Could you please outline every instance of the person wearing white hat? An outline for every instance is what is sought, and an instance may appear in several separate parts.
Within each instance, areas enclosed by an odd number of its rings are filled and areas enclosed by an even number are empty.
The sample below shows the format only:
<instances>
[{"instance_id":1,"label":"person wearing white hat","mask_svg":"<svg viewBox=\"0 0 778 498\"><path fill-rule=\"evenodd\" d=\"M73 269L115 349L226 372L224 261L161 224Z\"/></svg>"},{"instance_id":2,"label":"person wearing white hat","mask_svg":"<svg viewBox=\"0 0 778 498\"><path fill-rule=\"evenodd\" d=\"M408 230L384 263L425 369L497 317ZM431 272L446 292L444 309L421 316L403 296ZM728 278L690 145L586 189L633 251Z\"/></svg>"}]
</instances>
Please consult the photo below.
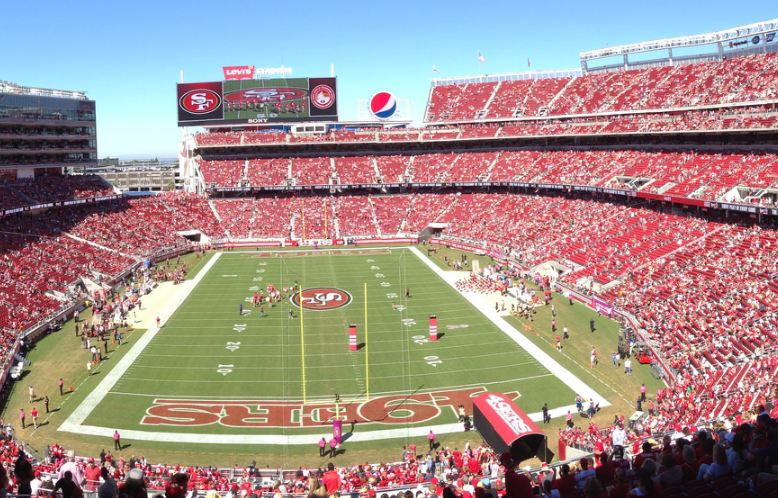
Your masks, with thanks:
<instances>
[{"instance_id":1,"label":"person wearing white hat","mask_svg":"<svg viewBox=\"0 0 778 498\"><path fill-rule=\"evenodd\" d=\"M544 482L546 481L553 482L556 476L555 473L555 469L552 469L546 462L542 462L541 471L538 475L538 483L542 490L544 487Z\"/></svg>"}]
</instances>

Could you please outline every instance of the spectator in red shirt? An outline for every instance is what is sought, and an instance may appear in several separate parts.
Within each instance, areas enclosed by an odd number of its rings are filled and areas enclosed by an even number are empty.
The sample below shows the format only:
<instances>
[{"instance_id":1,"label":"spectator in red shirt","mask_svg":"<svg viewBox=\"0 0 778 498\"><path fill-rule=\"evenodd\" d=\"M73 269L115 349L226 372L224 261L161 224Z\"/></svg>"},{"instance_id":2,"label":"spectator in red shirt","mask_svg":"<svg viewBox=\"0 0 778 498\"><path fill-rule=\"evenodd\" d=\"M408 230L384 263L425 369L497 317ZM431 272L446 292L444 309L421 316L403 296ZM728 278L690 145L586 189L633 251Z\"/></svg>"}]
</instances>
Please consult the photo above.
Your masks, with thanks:
<instances>
[{"instance_id":1,"label":"spectator in red shirt","mask_svg":"<svg viewBox=\"0 0 778 498\"><path fill-rule=\"evenodd\" d=\"M614 467L608 457L607 451L599 454L600 466L595 469L595 477L599 480L602 485L606 487L610 485L613 479Z\"/></svg>"},{"instance_id":2,"label":"spectator in red shirt","mask_svg":"<svg viewBox=\"0 0 778 498\"><path fill-rule=\"evenodd\" d=\"M511 456L509 453L504 453L500 459L501 463L505 468L505 476L506 498L531 498L534 496L531 483L528 477L524 473L520 474L515 471L515 465Z\"/></svg>"},{"instance_id":3,"label":"spectator in red shirt","mask_svg":"<svg viewBox=\"0 0 778 498\"><path fill-rule=\"evenodd\" d=\"M327 466L327 471L323 477L323 483L327 490L328 495L331 495L338 491L341 485L341 480L339 475L334 469L334 465L331 461Z\"/></svg>"},{"instance_id":4,"label":"spectator in red shirt","mask_svg":"<svg viewBox=\"0 0 778 498\"><path fill-rule=\"evenodd\" d=\"M96 490L100 480L100 467L95 464L94 458L90 458L87 466L84 472L84 477L86 480L86 488L89 490Z\"/></svg>"},{"instance_id":5,"label":"spectator in red shirt","mask_svg":"<svg viewBox=\"0 0 778 498\"><path fill-rule=\"evenodd\" d=\"M553 488L559 490L560 494L563 498L577 495L576 494L576 481L574 476L570 474L570 468L568 464L563 464L560 470L560 474L558 478L553 481Z\"/></svg>"},{"instance_id":6,"label":"spectator in red shirt","mask_svg":"<svg viewBox=\"0 0 778 498\"><path fill-rule=\"evenodd\" d=\"M165 490L165 494L166 498L185 498L187 492L189 477L189 475L185 473L177 473L172 476L169 484Z\"/></svg>"},{"instance_id":7,"label":"spectator in red shirt","mask_svg":"<svg viewBox=\"0 0 778 498\"><path fill-rule=\"evenodd\" d=\"M650 459L655 460L656 456L653 450L653 445L647 441L642 444L642 452L635 456L633 467L637 469L642 468L642 464L645 460Z\"/></svg>"}]
</instances>

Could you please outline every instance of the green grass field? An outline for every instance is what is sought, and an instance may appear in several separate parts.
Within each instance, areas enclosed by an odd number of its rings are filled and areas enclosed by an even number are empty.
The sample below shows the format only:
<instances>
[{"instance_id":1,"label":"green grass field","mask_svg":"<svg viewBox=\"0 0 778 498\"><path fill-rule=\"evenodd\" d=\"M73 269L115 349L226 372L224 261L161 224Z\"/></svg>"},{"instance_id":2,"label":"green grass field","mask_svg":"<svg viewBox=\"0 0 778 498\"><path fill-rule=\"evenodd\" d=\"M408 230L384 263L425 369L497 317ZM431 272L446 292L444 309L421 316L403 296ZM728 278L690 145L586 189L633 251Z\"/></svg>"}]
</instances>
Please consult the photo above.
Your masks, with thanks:
<instances>
[{"instance_id":1,"label":"green grass field","mask_svg":"<svg viewBox=\"0 0 778 498\"><path fill-rule=\"evenodd\" d=\"M252 400L242 412L246 421L226 420L196 426L199 434L246 434L277 433L279 428L319 434L330 425L327 417L307 421L292 413L284 413L284 419L262 421L256 406L261 401L329 403L339 394L344 411L369 399L414 393L423 399L428 393L466 388L520 393L519 402L534 408L547 401L551 407L570 403L571 391L501 332L406 249L393 249L374 254L292 255L260 257L253 253L226 253L86 420L86 424L135 430L145 417L144 429L169 432L193 432L192 424L151 423L145 413L159 398L211 401ZM301 321L299 308L293 307L294 319L289 316L290 303L286 299L262 315L245 300L257 288L291 286L296 281L304 288L333 287L349 292L354 298L347 306L327 311L305 310ZM392 428L386 417L403 419L419 400L413 399L387 409L371 408L371 416L360 418L359 431ZM456 422L455 407L448 407L435 417L419 421L416 425ZM427 340L429 314L437 313L442 338L435 344ZM348 351L347 326L357 324L360 349L355 354ZM369 342L365 345L365 282L367 289L367 309ZM405 298L404 289L411 288L412 298ZM238 314L241 302L248 311Z\"/></svg>"},{"instance_id":2,"label":"green grass field","mask_svg":"<svg viewBox=\"0 0 778 498\"><path fill-rule=\"evenodd\" d=\"M521 348L406 248L353 252L224 252L168 321L83 420L84 426L125 433L125 454L142 454L160 461L228 465L256 459L261 465L281 466L314 465L319 461L315 443L317 435L328 433L338 393L337 413L346 419L345 431L351 431L349 421L356 419L353 435L337 458L345 462L383 461L407 442L424 443L423 429L456 424L455 405L468 395L485 390L515 393L517 403L529 413L537 412L545 401L553 408L572 404L575 393ZM114 349L95 375L86 377L80 345L68 323L63 331L39 342L29 356L34 364L23 382L15 384L3 415L11 419L21 405L27 407L26 383L33 383L40 394L48 394L57 409L38 430L18 433L37 450L55 440L84 454L95 454L112 443L109 436L57 431L138 340L151 336L136 330L125 345ZM585 367L590 345L595 343L605 357L618 332L616 324L599 317L597 334L580 334L593 312L580 305L559 308L560 327L567 323L575 335L555 359L613 403L598 421L631 410L630 396L645 381L653 391L658 385L643 368L627 379L615 369ZM293 307L294 318L290 318L288 299L267 310L265 318L246 300L258 286L291 287L296 280L305 288L339 288L351 294L349 305L326 311L305 310L301 322L299 308ZM549 355L555 354L548 329L549 311L542 306L533 323L511 318L506 320ZM440 434L441 443L456 446L479 441L477 433ZM60 374L75 386L75 392L60 399L53 384ZM441 339L435 343L427 341L429 314L436 313ZM347 325L357 324L359 351L348 353ZM296 444L264 444L250 438L275 438L297 438ZM432 260L444 269L443 256L458 257L460 252L441 248ZM191 255L183 259L195 272L208 261ZM553 447L562 417L546 427ZM369 339L365 345L365 285ZM404 297L405 288L411 288L412 298ZM249 313L238 314L241 302Z\"/></svg>"},{"instance_id":3,"label":"green grass field","mask_svg":"<svg viewBox=\"0 0 778 498\"><path fill-rule=\"evenodd\" d=\"M308 78L287 78L285 79L255 80L229 80L224 82L224 94L226 99L230 101L229 94L239 91L255 89L258 93L252 98L257 99L263 88L290 88L297 92L294 96L287 95L283 102L285 106L293 103L300 108L306 107L304 112L280 112L274 105L275 100L266 104L256 104L255 109L231 110L225 110L223 119L232 120L262 118L268 118L272 117L277 119L294 118L304 118L309 116L310 109L307 109L308 103ZM277 95L273 94L269 97L277 99ZM248 96L245 100L253 100Z\"/></svg>"}]
</instances>

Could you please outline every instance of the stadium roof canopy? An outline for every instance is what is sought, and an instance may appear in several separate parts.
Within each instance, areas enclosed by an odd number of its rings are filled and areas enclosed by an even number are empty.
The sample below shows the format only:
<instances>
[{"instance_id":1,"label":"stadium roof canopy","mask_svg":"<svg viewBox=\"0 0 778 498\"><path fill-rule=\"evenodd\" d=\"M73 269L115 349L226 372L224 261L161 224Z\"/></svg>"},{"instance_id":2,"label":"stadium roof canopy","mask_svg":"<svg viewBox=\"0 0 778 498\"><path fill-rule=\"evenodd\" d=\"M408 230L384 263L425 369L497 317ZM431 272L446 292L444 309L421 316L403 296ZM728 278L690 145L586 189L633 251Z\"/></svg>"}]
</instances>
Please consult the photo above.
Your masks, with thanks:
<instances>
[{"instance_id":1,"label":"stadium roof canopy","mask_svg":"<svg viewBox=\"0 0 778 498\"><path fill-rule=\"evenodd\" d=\"M583 52L579 54L582 63L589 60L620 55L684 47L688 47L720 43L731 40L760 35L778 30L778 17L770 20L759 22L715 32L695 35L649 41Z\"/></svg>"},{"instance_id":2,"label":"stadium roof canopy","mask_svg":"<svg viewBox=\"0 0 778 498\"><path fill-rule=\"evenodd\" d=\"M0 80L0 93L23 95L40 96L50 97L69 98L85 100L87 99L86 93L82 91L61 90L22 86L9 81Z\"/></svg>"}]
</instances>

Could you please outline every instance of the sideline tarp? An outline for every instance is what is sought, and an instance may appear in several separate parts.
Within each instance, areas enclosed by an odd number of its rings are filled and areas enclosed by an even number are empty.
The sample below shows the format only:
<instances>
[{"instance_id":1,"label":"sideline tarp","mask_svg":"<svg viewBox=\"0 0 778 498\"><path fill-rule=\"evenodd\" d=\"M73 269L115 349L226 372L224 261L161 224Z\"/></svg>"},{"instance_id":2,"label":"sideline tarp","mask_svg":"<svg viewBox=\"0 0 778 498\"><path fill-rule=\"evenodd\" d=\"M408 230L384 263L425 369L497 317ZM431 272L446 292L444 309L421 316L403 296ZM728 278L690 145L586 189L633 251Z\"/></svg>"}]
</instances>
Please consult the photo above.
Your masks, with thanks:
<instances>
[{"instance_id":1,"label":"sideline tarp","mask_svg":"<svg viewBox=\"0 0 778 498\"><path fill-rule=\"evenodd\" d=\"M554 454L547 448L547 438L545 434L510 398L503 394L486 392L480 395L473 400L474 425L484 439L497 453L510 452L515 462L520 462L529 458L536 457L545 462L552 461Z\"/></svg>"}]
</instances>

